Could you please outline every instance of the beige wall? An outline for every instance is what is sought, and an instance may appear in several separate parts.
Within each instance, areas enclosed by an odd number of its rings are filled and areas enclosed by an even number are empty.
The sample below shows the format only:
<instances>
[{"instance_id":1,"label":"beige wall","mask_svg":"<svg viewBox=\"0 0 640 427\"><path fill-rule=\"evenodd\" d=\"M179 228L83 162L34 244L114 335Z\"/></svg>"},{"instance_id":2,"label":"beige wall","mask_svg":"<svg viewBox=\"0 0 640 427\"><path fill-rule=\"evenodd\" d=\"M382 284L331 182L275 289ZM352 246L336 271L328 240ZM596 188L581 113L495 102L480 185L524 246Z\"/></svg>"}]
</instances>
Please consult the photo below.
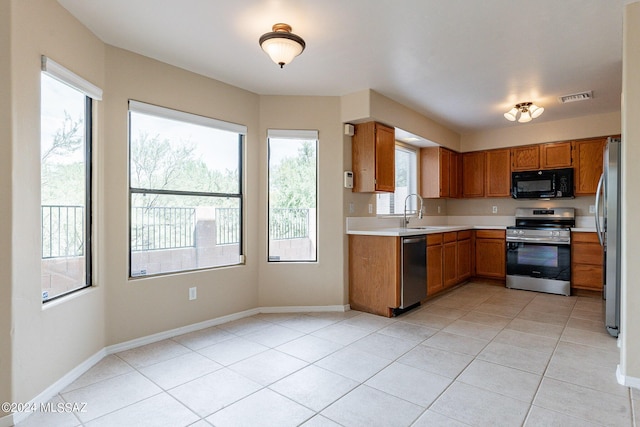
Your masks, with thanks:
<instances>
[{"instance_id":1,"label":"beige wall","mask_svg":"<svg viewBox=\"0 0 640 427\"><path fill-rule=\"evenodd\" d=\"M621 329L622 333L621 346L621 362L620 369L622 374L631 378L635 387L640 387L640 278L640 266L638 262L640 251L640 224L637 219L640 211L640 200L637 187L640 180L640 124L638 120L640 114L640 2L635 2L625 7L623 54L623 116L622 173L622 269Z\"/></svg>"},{"instance_id":2,"label":"beige wall","mask_svg":"<svg viewBox=\"0 0 640 427\"><path fill-rule=\"evenodd\" d=\"M548 207L552 208L563 207L572 207L576 209L575 216L594 216L589 211L589 206L595 204L595 196L583 196L572 199L548 200L515 200L509 197L501 198L450 199L447 202L447 214L450 216L514 216L516 208L523 207ZM497 207L498 211L495 215L492 212L493 205ZM427 201L427 204L434 202Z\"/></svg>"},{"instance_id":3,"label":"beige wall","mask_svg":"<svg viewBox=\"0 0 640 427\"><path fill-rule=\"evenodd\" d=\"M260 270L259 279L259 306L317 306L346 304L344 278L344 258L341 249L345 238L343 220L342 176L343 136L340 118L340 97L308 97L262 96L260 100L260 128L259 132L260 156L260 200L259 204L260 220L258 237ZM267 263L267 144L266 135L268 129L298 129L319 131L318 154L318 263Z\"/></svg>"},{"instance_id":4,"label":"beige wall","mask_svg":"<svg viewBox=\"0 0 640 427\"><path fill-rule=\"evenodd\" d=\"M11 246L11 199L12 195L11 164L12 151L11 74L10 42L11 24L11 3L7 1L0 1L0 344L0 402L11 401L11 369L12 359L11 355L12 343L11 325L12 311L11 297L12 293L11 270L12 255ZM0 420L5 414L0 410Z\"/></svg>"},{"instance_id":5,"label":"beige wall","mask_svg":"<svg viewBox=\"0 0 640 427\"><path fill-rule=\"evenodd\" d=\"M103 153L105 170L104 183L104 228L110 231L101 237L107 250L103 267L107 294L106 302L107 334L106 344L110 345L257 307L258 303L258 290L257 277L259 252L255 237L258 233L259 191L260 143L258 127L259 99L257 95L127 51L108 46L106 52L107 86L105 90L105 111L106 147ZM129 99L135 100L248 126L248 132L245 144L245 210L245 245L246 265L132 280L128 279L128 172L127 108ZM188 287L197 287L198 299L188 301Z\"/></svg>"},{"instance_id":6,"label":"beige wall","mask_svg":"<svg viewBox=\"0 0 640 427\"><path fill-rule=\"evenodd\" d=\"M11 1L11 57L12 91L11 106L13 114L11 144L12 199L10 204L12 211L12 238L11 271L13 331L12 366L12 402L27 402L79 364L104 347L104 290L98 276L98 287L77 293L63 303L51 302L44 310L41 299L40 262L40 143L40 55L44 54L95 84L104 88L104 45L53 0L33 0L29 1ZM95 142L98 147L103 144L102 135L98 133ZM102 121L102 108L98 105L96 119Z\"/></svg>"},{"instance_id":7,"label":"beige wall","mask_svg":"<svg viewBox=\"0 0 640 427\"><path fill-rule=\"evenodd\" d=\"M621 128L621 116L619 111L610 113L549 122L521 124L516 123L504 128L463 134L461 138L460 151L465 152L480 150L559 141L620 134Z\"/></svg>"}]
</instances>

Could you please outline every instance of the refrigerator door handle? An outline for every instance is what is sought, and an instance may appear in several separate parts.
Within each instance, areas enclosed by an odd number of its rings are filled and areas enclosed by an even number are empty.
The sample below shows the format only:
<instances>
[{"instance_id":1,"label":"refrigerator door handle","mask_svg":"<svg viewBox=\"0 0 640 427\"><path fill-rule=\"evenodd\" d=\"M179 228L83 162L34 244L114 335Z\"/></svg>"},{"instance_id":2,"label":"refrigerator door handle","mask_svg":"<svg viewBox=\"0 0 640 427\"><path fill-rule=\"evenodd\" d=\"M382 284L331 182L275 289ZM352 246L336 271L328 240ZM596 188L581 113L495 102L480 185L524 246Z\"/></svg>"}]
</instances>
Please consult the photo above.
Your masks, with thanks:
<instances>
[{"instance_id":1,"label":"refrigerator door handle","mask_svg":"<svg viewBox=\"0 0 640 427\"><path fill-rule=\"evenodd\" d=\"M602 194L603 189L604 177L604 172L601 176L597 186L595 202L595 224L598 237L601 246L604 247L604 239L602 227L600 221L600 207L601 203L600 198Z\"/></svg>"}]
</instances>

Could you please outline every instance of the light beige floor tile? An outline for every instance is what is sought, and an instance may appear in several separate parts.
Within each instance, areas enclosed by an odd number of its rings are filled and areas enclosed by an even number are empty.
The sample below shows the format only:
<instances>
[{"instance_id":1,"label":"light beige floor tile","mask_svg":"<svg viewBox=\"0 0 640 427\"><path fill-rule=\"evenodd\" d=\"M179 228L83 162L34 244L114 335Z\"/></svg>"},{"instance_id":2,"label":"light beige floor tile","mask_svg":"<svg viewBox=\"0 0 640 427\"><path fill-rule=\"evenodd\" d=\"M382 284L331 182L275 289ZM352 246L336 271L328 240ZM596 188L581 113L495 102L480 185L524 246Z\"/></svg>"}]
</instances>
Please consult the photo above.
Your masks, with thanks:
<instances>
[{"instance_id":1,"label":"light beige floor tile","mask_svg":"<svg viewBox=\"0 0 640 427\"><path fill-rule=\"evenodd\" d=\"M636 400L640 400L640 389L634 388L635 387L630 387L630 391L632 399Z\"/></svg>"},{"instance_id":2,"label":"light beige floor tile","mask_svg":"<svg viewBox=\"0 0 640 427\"><path fill-rule=\"evenodd\" d=\"M134 370L131 366L115 355L110 355L105 357L97 363L62 391L63 393L93 384L106 379L112 378L116 376L131 372Z\"/></svg>"},{"instance_id":3,"label":"light beige floor tile","mask_svg":"<svg viewBox=\"0 0 640 427\"><path fill-rule=\"evenodd\" d=\"M560 341L554 355L560 356L571 359L577 360L610 369L615 369L619 361L619 353L617 349L613 350L608 350L577 344L570 342Z\"/></svg>"},{"instance_id":4,"label":"light beige floor tile","mask_svg":"<svg viewBox=\"0 0 640 427\"><path fill-rule=\"evenodd\" d=\"M364 383L367 385L389 394L426 408L452 383L451 379L400 363L393 363Z\"/></svg>"},{"instance_id":5,"label":"light beige floor tile","mask_svg":"<svg viewBox=\"0 0 640 427\"><path fill-rule=\"evenodd\" d=\"M473 338L477 338L489 340L493 339L498 334L502 328L494 327L461 320L456 320L441 331Z\"/></svg>"},{"instance_id":6,"label":"light beige floor tile","mask_svg":"<svg viewBox=\"0 0 640 427\"><path fill-rule=\"evenodd\" d=\"M459 319L460 320L470 322L477 323L502 329L511 321L511 318L489 314L477 311L472 311Z\"/></svg>"},{"instance_id":7,"label":"light beige floor tile","mask_svg":"<svg viewBox=\"0 0 640 427\"><path fill-rule=\"evenodd\" d=\"M534 310L531 306L527 306L517 315L516 319L530 320L542 323L564 327L569 319L569 314L558 314L545 312L538 310Z\"/></svg>"},{"instance_id":8,"label":"light beige floor tile","mask_svg":"<svg viewBox=\"0 0 640 427\"><path fill-rule=\"evenodd\" d=\"M532 334L554 338L559 338L562 333L564 326L553 325L536 321L523 319L519 318L515 318L504 328L510 330L515 330Z\"/></svg>"},{"instance_id":9,"label":"light beige floor tile","mask_svg":"<svg viewBox=\"0 0 640 427\"><path fill-rule=\"evenodd\" d=\"M301 315L285 320L279 323L282 326L305 333L310 333L330 325L337 322L336 321L328 318L325 318L308 315Z\"/></svg>"},{"instance_id":10,"label":"light beige floor tile","mask_svg":"<svg viewBox=\"0 0 640 427\"><path fill-rule=\"evenodd\" d=\"M494 303L487 301L474 308L474 311L499 316L506 317L511 319L517 316L522 310L526 304L506 304Z\"/></svg>"},{"instance_id":11,"label":"light beige floor tile","mask_svg":"<svg viewBox=\"0 0 640 427\"><path fill-rule=\"evenodd\" d=\"M494 427L503 426L507 427L520 426L523 422L529 409L529 404L515 399L484 390L455 381L430 408L433 411L467 424L475 426L486 426Z\"/></svg>"},{"instance_id":12,"label":"light beige floor tile","mask_svg":"<svg viewBox=\"0 0 640 427\"><path fill-rule=\"evenodd\" d=\"M509 329L505 329L496 336L492 342L497 343L507 344L522 348L537 351L550 355L555 349L559 339L541 336L513 330Z\"/></svg>"},{"instance_id":13,"label":"light beige floor tile","mask_svg":"<svg viewBox=\"0 0 640 427\"><path fill-rule=\"evenodd\" d=\"M242 318L237 320L218 325L218 327L230 333L238 335L244 335L252 333L269 326L273 323L262 320L257 316L252 316L250 317Z\"/></svg>"},{"instance_id":14,"label":"light beige floor tile","mask_svg":"<svg viewBox=\"0 0 640 427\"><path fill-rule=\"evenodd\" d=\"M321 414L330 419L344 426L367 426L371 427L408 426L421 414L424 408L370 387L362 385L325 409Z\"/></svg>"},{"instance_id":15,"label":"light beige floor tile","mask_svg":"<svg viewBox=\"0 0 640 427\"><path fill-rule=\"evenodd\" d=\"M575 307L575 309L592 311L600 314L604 313L604 309L605 301L599 298L592 298L578 297Z\"/></svg>"},{"instance_id":16,"label":"light beige floor tile","mask_svg":"<svg viewBox=\"0 0 640 427\"><path fill-rule=\"evenodd\" d=\"M118 353L116 355L125 361L135 368L139 368L153 364L185 354L191 351L190 349L172 340L168 339L135 348Z\"/></svg>"},{"instance_id":17,"label":"light beige floor tile","mask_svg":"<svg viewBox=\"0 0 640 427\"><path fill-rule=\"evenodd\" d=\"M598 333L599 332L606 331L604 324L602 320L590 320L579 318L575 318L573 317L568 320L568 322L566 326L571 328L594 332Z\"/></svg>"},{"instance_id":18,"label":"light beige floor tile","mask_svg":"<svg viewBox=\"0 0 640 427\"><path fill-rule=\"evenodd\" d=\"M467 314L468 310L453 309L446 307L442 307L435 305L431 305L425 308L419 313L429 313L429 314L447 318L450 319L455 320Z\"/></svg>"},{"instance_id":19,"label":"light beige floor tile","mask_svg":"<svg viewBox=\"0 0 640 427\"><path fill-rule=\"evenodd\" d=\"M369 334L370 332L363 329L340 322L315 331L311 335L332 341L342 345L348 345Z\"/></svg>"},{"instance_id":20,"label":"light beige floor tile","mask_svg":"<svg viewBox=\"0 0 640 427\"><path fill-rule=\"evenodd\" d=\"M356 381L315 366L308 366L271 385L269 388L292 400L316 411L320 411L359 385L360 383Z\"/></svg>"},{"instance_id":21,"label":"light beige floor tile","mask_svg":"<svg viewBox=\"0 0 640 427\"><path fill-rule=\"evenodd\" d=\"M288 320L290 320L301 315L301 313L261 313L251 317L252 318L265 321L272 323L279 324Z\"/></svg>"},{"instance_id":22,"label":"light beige floor tile","mask_svg":"<svg viewBox=\"0 0 640 427\"><path fill-rule=\"evenodd\" d=\"M473 359L473 356L450 352L421 345L413 349L397 360L400 363L443 376L449 378L456 378Z\"/></svg>"},{"instance_id":23,"label":"light beige floor tile","mask_svg":"<svg viewBox=\"0 0 640 427\"><path fill-rule=\"evenodd\" d=\"M297 339L289 342L277 347L276 350L280 351L310 363L314 362L344 347L343 345L324 339L309 335L305 335Z\"/></svg>"},{"instance_id":24,"label":"light beige floor tile","mask_svg":"<svg viewBox=\"0 0 640 427\"><path fill-rule=\"evenodd\" d=\"M217 327L208 328L174 337L173 340L193 350L197 350L220 342L228 339L235 338L235 335Z\"/></svg>"},{"instance_id":25,"label":"light beige floor tile","mask_svg":"<svg viewBox=\"0 0 640 427\"><path fill-rule=\"evenodd\" d=\"M268 389L263 389L215 413L207 418L206 420L217 427L257 426L266 427L278 427L297 426L314 416L314 412Z\"/></svg>"},{"instance_id":26,"label":"light beige floor tile","mask_svg":"<svg viewBox=\"0 0 640 427\"><path fill-rule=\"evenodd\" d=\"M308 365L308 363L276 350L268 350L229 366L229 369L265 386L270 384Z\"/></svg>"},{"instance_id":27,"label":"light beige floor tile","mask_svg":"<svg viewBox=\"0 0 640 427\"><path fill-rule=\"evenodd\" d=\"M608 350L615 351L617 350L617 340L606 332L604 330L604 326L600 332L595 332L567 327L564 330L560 340Z\"/></svg>"},{"instance_id":28,"label":"light beige floor tile","mask_svg":"<svg viewBox=\"0 0 640 427\"><path fill-rule=\"evenodd\" d=\"M342 312L338 311L320 312L310 312L305 314L313 317L328 320L335 322L339 322L361 314L362 312L355 310L349 310Z\"/></svg>"},{"instance_id":29,"label":"light beige floor tile","mask_svg":"<svg viewBox=\"0 0 640 427\"><path fill-rule=\"evenodd\" d=\"M268 347L262 345L242 338L234 338L198 350L199 353L218 363L227 366L255 355L267 350L268 350Z\"/></svg>"},{"instance_id":30,"label":"light beige floor tile","mask_svg":"<svg viewBox=\"0 0 640 427\"><path fill-rule=\"evenodd\" d=\"M206 420L202 420L202 419L188 426L191 427L212 427L212 424L208 423Z\"/></svg>"},{"instance_id":31,"label":"light beige floor tile","mask_svg":"<svg viewBox=\"0 0 640 427\"><path fill-rule=\"evenodd\" d=\"M200 419L190 410L166 393L162 393L126 407L117 411L111 413L85 424L86 427L111 427L115 426L158 427L173 427L188 426Z\"/></svg>"},{"instance_id":32,"label":"light beige floor tile","mask_svg":"<svg viewBox=\"0 0 640 427\"><path fill-rule=\"evenodd\" d=\"M133 372L112 378L78 389L62 394L63 399L67 402L78 403L86 403L86 413L80 413L76 414L82 422L86 422L145 399L161 392L162 390L138 372Z\"/></svg>"},{"instance_id":33,"label":"light beige floor tile","mask_svg":"<svg viewBox=\"0 0 640 427\"><path fill-rule=\"evenodd\" d=\"M38 410L31 412L27 418L17 424L16 427L74 427L82 425L80 421L72 412L65 412L67 411L55 412L50 411L46 412L39 409L43 409L38 406ZM64 401L58 394L45 404L45 409L51 407L56 409L58 404L64 404ZM49 404L52 406L47 406Z\"/></svg>"},{"instance_id":34,"label":"light beige floor tile","mask_svg":"<svg viewBox=\"0 0 640 427\"><path fill-rule=\"evenodd\" d=\"M529 372L540 375L544 372L551 355L549 354L501 343L490 342L477 357L477 359Z\"/></svg>"},{"instance_id":35,"label":"light beige floor tile","mask_svg":"<svg viewBox=\"0 0 640 427\"><path fill-rule=\"evenodd\" d=\"M566 357L557 354L552 357L544 376L562 381L567 382L600 391L625 397L629 397L629 389L617 383L616 370L612 367L608 369L579 359L578 364L576 359Z\"/></svg>"},{"instance_id":36,"label":"light beige floor tile","mask_svg":"<svg viewBox=\"0 0 640 427\"><path fill-rule=\"evenodd\" d=\"M602 313L589 310L585 310L576 308L575 307L571 313L570 318L577 318L586 320L603 322L603 315Z\"/></svg>"},{"instance_id":37,"label":"light beige floor tile","mask_svg":"<svg viewBox=\"0 0 640 427\"><path fill-rule=\"evenodd\" d=\"M431 410L427 410L411 427L465 427L469 424L464 424L458 421L435 412Z\"/></svg>"},{"instance_id":38,"label":"light beige floor tile","mask_svg":"<svg viewBox=\"0 0 640 427\"><path fill-rule=\"evenodd\" d=\"M197 353L192 352L187 354L159 363L141 368L140 372L159 386L166 390L185 383L222 368L222 366L208 358Z\"/></svg>"},{"instance_id":39,"label":"light beige floor tile","mask_svg":"<svg viewBox=\"0 0 640 427\"><path fill-rule=\"evenodd\" d=\"M529 403L531 403L542 378L541 376L516 369L479 360L474 360L460 375L456 380L476 387Z\"/></svg>"},{"instance_id":40,"label":"light beige floor tile","mask_svg":"<svg viewBox=\"0 0 640 427\"><path fill-rule=\"evenodd\" d=\"M312 418L299 427L343 427L337 423L321 415L317 415Z\"/></svg>"},{"instance_id":41,"label":"light beige floor tile","mask_svg":"<svg viewBox=\"0 0 640 427\"><path fill-rule=\"evenodd\" d=\"M490 341L482 339L472 338L440 331L422 343L422 345L447 351L465 354L473 356L477 355Z\"/></svg>"},{"instance_id":42,"label":"light beige floor tile","mask_svg":"<svg viewBox=\"0 0 640 427\"><path fill-rule=\"evenodd\" d=\"M170 394L201 417L205 417L259 390L262 386L251 380L226 368L224 368L170 390L167 392Z\"/></svg>"},{"instance_id":43,"label":"light beige floor tile","mask_svg":"<svg viewBox=\"0 0 640 427\"><path fill-rule=\"evenodd\" d=\"M397 321L397 319L393 318L388 318L367 313L362 313L341 322L340 324L352 326L357 327L366 331L371 332L376 331L385 327Z\"/></svg>"},{"instance_id":44,"label":"light beige floor tile","mask_svg":"<svg viewBox=\"0 0 640 427\"><path fill-rule=\"evenodd\" d=\"M573 427L594 427L603 426L600 424L592 423L583 419L568 416L564 414L533 405L525 423L525 427L548 427L552 426Z\"/></svg>"},{"instance_id":45,"label":"light beige floor tile","mask_svg":"<svg viewBox=\"0 0 640 427\"><path fill-rule=\"evenodd\" d=\"M364 382L389 364L390 360L365 352L350 347L346 347L316 362L315 365L352 379L360 382Z\"/></svg>"},{"instance_id":46,"label":"light beige floor tile","mask_svg":"<svg viewBox=\"0 0 640 427\"><path fill-rule=\"evenodd\" d=\"M632 417L629 398L602 393L580 386L548 378L544 378L534 401L534 405L592 422L610 426L632 426Z\"/></svg>"},{"instance_id":47,"label":"light beige floor tile","mask_svg":"<svg viewBox=\"0 0 640 427\"><path fill-rule=\"evenodd\" d=\"M376 332L366 336L350 345L349 347L381 357L390 360L394 360L414 347L419 343Z\"/></svg>"},{"instance_id":48,"label":"light beige floor tile","mask_svg":"<svg viewBox=\"0 0 640 427\"><path fill-rule=\"evenodd\" d=\"M403 321L399 321L378 331L378 333L395 337L418 343L423 341L434 334L439 331L433 328L429 328L424 326Z\"/></svg>"},{"instance_id":49,"label":"light beige floor tile","mask_svg":"<svg viewBox=\"0 0 640 427\"><path fill-rule=\"evenodd\" d=\"M449 318L434 314L429 311L420 311L412 314L403 318L404 322L420 325L432 329L440 330L455 321L455 319Z\"/></svg>"},{"instance_id":50,"label":"light beige floor tile","mask_svg":"<svg viewBox=\"0 0 640 427\"><path fill-rule=\"evenodd\" d=\"M304 335L302 332L278 325L271 325L257 331L241 336L245 339L256 342L265 346L273 348L298 338Z\"/></svg>"}]
</instances>

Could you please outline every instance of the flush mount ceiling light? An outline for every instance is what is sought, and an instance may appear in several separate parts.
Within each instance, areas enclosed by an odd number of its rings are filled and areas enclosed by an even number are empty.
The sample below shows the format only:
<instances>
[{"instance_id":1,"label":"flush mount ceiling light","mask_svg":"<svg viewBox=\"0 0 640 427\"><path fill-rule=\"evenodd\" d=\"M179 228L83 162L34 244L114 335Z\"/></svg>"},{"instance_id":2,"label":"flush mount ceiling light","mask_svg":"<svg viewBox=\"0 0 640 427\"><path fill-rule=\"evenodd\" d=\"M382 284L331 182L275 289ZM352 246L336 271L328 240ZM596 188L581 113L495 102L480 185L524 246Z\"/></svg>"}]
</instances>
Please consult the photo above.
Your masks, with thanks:
<instances>
[{"instance_id":1,"label":"flush mount ceiling light","mask_svg":"<svg viewBox=\"0 0 640 427\"><path fill-rule=\"evenodd\" d=\"M544 108L537 106L531 102L523 102L515 105L511 110L504 114L505 118L510 121L516 121L516 119L521 123L525 123L530 121L534 118L538 117L544 112Z\"/></svg>"},{"instance_id":2,"label":"flush mount ceiling light","mask_svg":"<svg viewBox=\"0 0 640 427\"><path fill-rule=\"evenodd\" d=\"M296 34L291 33L292 28L288 24L278 23L273 25L272 30L274 31L262 35L259 40L260 47L269 55L272 60L282 68L291 62L294 58L302 53L306 45L304 40Z\"/></svg>"}]
</instances>

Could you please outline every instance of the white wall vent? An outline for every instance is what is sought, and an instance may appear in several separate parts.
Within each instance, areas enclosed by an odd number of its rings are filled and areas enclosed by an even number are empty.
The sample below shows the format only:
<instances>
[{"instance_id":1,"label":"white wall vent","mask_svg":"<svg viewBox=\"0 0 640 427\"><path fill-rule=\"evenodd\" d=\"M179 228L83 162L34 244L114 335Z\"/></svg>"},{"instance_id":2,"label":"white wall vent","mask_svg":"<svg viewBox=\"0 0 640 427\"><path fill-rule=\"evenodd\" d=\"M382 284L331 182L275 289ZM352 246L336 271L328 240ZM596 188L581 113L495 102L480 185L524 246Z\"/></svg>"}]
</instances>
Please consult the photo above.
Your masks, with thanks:
<instances>
[{"instance_id":1,"label":"white wall vent","mask_svg":"<svg viewBox=\"0 0 640 427\"><path fill-rule=\"evenodd\" d=\"M593 92L591 91L585 91L587 92L576 93L562 96L558 97L559 102L562 103L566 103L580 101L588 100L593 98Z\"/></svg>"}]
</instances>

